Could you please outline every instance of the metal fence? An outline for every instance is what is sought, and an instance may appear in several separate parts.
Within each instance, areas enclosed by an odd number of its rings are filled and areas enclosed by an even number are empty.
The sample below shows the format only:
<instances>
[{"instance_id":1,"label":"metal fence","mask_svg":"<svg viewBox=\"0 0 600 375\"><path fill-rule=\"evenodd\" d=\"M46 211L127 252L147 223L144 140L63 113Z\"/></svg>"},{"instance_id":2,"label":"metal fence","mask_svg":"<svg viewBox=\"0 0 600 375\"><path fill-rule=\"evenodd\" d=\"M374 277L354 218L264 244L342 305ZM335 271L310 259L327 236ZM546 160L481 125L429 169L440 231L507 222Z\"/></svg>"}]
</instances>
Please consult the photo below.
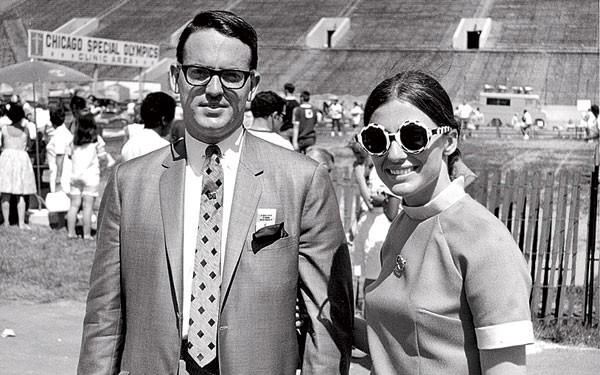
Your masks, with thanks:
<instances>
[{"instance_id":1,"label":"metal fence","mask_svg":"<svg viewBox=\"0 0 600 375\"><path fill-rule=\"evenodd\" d=\"M529 267L533 285L530 299L533 318L548 320L580 320L588 324L597 319L600 308L597 256L595 247L596 237L598 181L598 166L591 172L563 170L556 173L526 170L502 172L498 170L477 171L478 177L467 189L470 195L486 207L506 225L521 249ZM349 229L354 225L359 201L358 193L350 168L337 168L332 175L340 207L340 212L345 228ZM583 279L577 272L584 272ZM578 262L586 262L582 267Z\"/></svg>"}]
</instances>

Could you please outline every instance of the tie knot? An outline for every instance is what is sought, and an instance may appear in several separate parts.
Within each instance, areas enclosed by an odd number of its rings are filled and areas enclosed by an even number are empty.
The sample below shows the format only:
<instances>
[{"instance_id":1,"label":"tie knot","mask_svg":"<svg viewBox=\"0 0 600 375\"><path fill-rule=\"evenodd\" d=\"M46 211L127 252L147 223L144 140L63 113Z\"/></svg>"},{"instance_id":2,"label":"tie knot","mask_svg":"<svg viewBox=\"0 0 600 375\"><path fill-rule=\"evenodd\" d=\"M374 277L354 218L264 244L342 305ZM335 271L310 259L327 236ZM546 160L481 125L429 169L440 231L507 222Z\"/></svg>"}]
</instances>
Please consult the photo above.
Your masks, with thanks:
<instances>
[{"instance_id":1,"label":"tie knot","mask_svg":"<svg viewBox=\"0 0 600 375\"><path fill-rule=\"evenodd\" d=\"M205 156L208 158L210 158L214 155L220 156L221 155L221 151L219 147L218 146L213 144L208 146L205 151Z\"/></svg>"}]
</instances>

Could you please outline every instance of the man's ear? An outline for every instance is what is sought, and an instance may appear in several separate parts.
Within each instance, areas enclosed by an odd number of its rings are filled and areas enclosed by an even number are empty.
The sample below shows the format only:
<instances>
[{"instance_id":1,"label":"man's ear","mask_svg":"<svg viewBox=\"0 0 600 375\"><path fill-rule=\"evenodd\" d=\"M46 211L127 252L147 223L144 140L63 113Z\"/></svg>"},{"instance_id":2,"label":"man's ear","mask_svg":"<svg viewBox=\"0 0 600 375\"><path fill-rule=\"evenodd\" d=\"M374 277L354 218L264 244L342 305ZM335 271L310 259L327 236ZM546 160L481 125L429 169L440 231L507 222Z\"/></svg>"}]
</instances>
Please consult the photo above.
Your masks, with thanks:
<instances>
[{"instance_id":1,"label":"man's ear","mask_svg":"<svg viewBox=\"0 0 600 375\"><path fill-rule=\"evenodd\" d=\"M446 144L443 153L447 156L451 155L457 149L458 145L458 132L456 129L452 129L447 135L446 140Z\"/></svg>"},{"instance_id":2,"label":"man's ear","mask_svg":"<svg viewBox=\"0 0 600 375\"><path fill-rule=\"evenodd\" d=\"M248 94L247 101L250 102L252 101L258 90L258 88L260 81L260 75L258 72L254 72L254 73L250 78L251 89L249 93Z\"/></svg>"},{"instance_id":3,"label":"man's ear","mask_svg":"<svg viewBox=\"0 0 600 375\"><path fill-rule=\"evenodd\" d=\"M169 84L171 91L177 94L179 93L178 79L179 77L180 70L178 66L175 63L170 66L168 74L169 76Z\"/></svg>"}]
</instances>

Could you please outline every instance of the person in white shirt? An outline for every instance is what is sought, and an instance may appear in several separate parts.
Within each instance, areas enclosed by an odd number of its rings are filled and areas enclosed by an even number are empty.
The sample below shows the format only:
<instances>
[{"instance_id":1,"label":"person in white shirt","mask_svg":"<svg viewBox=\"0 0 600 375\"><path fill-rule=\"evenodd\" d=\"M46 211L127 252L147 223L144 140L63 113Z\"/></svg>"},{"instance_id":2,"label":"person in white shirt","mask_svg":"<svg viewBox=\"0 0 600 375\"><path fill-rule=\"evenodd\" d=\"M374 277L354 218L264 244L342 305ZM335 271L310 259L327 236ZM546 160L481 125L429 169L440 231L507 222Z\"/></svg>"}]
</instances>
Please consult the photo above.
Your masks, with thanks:
<instances>
[{"instance_id":1,"label":"person in white shirt","mask_svg":"<svg viewBox=\"0 0 600 375\"><path fill-rule=\"evenodd\" d=\"M338 135L341 136L343 135L342 129L343 129L342 119L343 117L343 109L342 105L338 102L338 97L334 95L331 98L332 103L329 106L328 113L329 111L329 117L331 118L332 122L331 136L335 136L335 131L337 130Z\"/></svg>"},{"instance_id":2,"label":"person in white shirt","mask_svg":"<svg viewBox=\"0 0 600 375\"><path fill-rule=\"evenodd\" d=\"M168 94L161 92L155 92L147 95L141 106L141 117L144 124L144 128L131 137L124 145L121 152L124 161L146 154L170 144L164 137L170 134L170 130L174 117L176 104L174 99Z\"/></svg>"},{"instance_id":3,"label":"person in white shirt","mask_svg":"<svg viewBox=\"0 0 600 375\"><path fill-rule=\"evenodd\" d=\"M469 129L467 128L471 114L472 110L472 107L465 101L464 101L457 107L457 112L460 122L461 129L462 129L465 136L469 134Z\"/></svg>"},{"instance_id":4,"label":"person in white shirt","mask_svg":"<svg viewBox=\"0 0 600 375\"><path fill-rule=\"evenodd\" d=\"M529 113L526 108L523 113L522 119L524 124L523 127L524 130L523 135L523 139L528 141L529 137L529 130L532 126L533 125L533 121L530 113Z\"/></svg>"},{"instance_id":5,"label":"person in white shirt","mask_svg":"<svg viewBox=\"0 0 600 375\"><path fill-rule=\"evenodd\" d=\"M355 128L359 126L362 118L363 112L364 112L361 106L356 102L355 101L352 110L351 108L352 124L353 128Z\"/></svg>"},{"instance_id":6,"label":"person in white shirt","mask_svg":"<svg viewBox=\"0 0 600 375\"><path fill-rule=\"evenodd\" d=\"M251 103L251 109L253 120L250 126L246 125L246 129L254 135L265 140L290 150L294 150L291 142L277 133L276 130L280 128L283 122L283 112L286 101L273 91L264 91L257 94Z\"/></svg>"},{"instance_id":7,"label":"person in white shirt","mask_svg":"<svg viewBox=\"0 0 600 375\"><path fill-rule=\"evenodd\" d=\"M64 168L64 158L67 146L73 139L73 135L64 123L65 117L65 113L63 108L53 108L50 114L50 119L51 123L55 129L52 137L49 141L46 147L46 158L48 163L50 174L50 191L54 192L58 190L69 191L70 175L70 165Z\"/></svg>"}]
</instances>

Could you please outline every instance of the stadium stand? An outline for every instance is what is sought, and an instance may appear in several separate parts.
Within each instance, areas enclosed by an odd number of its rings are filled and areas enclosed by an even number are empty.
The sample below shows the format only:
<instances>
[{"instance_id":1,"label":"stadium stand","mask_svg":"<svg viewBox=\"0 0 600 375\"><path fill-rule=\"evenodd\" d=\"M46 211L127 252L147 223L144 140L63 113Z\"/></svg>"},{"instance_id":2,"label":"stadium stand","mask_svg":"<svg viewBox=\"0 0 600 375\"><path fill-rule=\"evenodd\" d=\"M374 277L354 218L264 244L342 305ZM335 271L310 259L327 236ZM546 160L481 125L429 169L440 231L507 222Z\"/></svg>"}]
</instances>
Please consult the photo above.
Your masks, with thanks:
<instances>
[{"instance_id":1,"label":"stadium stand","mask_svg":"<svg viewBox=\"0 0 600 375\"><path fill-rule=\"evenodd\" d=\"M28 28L52 31L71 19L75 17L95 17L119 2L119 0L48 0L44 1L34 0L26 0L17 3L0 15L0 20L16 19L20 18Z\"/></svg>"},{"instance_id":2,"label":"stadium stand","mask_svg":"<svg viewBox=\"0 0 600 375\"><path fill-rule=\"evenodd\" d=\"M589 48L598 52L598 1L531 0L529 1L513 0L494 1L488 15L494 20L500 20L502 28L497 40L496 47L509 49L520 48L533 48L579 50Z\"/></svg>"},{"instance_id":3,"label":"stadium stand","mask_svg":"<svg viewBox=\"0 0 600 375\"><path fill-rule=\"evenodd\" d=\"M352 22L353 38L348 42L348 46L357 48L370 47L386 48L393 47L420 48L428 47L433 48L451 48L452 35L456 26L462 17L471 17L479 2L478 0L467 0L458 2L450 0L408 0L404 1L385 2L375 1L361 1L352 14Z\"/></svg>"},{"instance_id":4,"label":"stadium stand","mask_svg":"<svg viewBox=\"0 0 600 375\"><path fill-rule=\"evenodd\" d=\"M568 0L467 0L459 2L448 0L391 0L387 1L345 0L231 0L226 2L210 0L110 0L101 2L96 0L22 0L0 12L0 22L21 22L24 28L53 30L74 17L98 17L100 22L96 37L160 44L162 58L174 58L174 48L168 44L170 36L200 10L214 8L229 9L242 16L256 27L260 39L259 70L263 76L261 89L280 90L284 82L292 82L315 93L365 95L376 82L402 68L418 68L428 71L438 77L455 100L476 100L484 84L512 86L531 86L546 104L574 105L577 98L588 98L595 102L600 102L598 31L599 5L597 0L582 0L575 2ZM351 28L339 45L331 49L309 49L304 46L305 36L321 17L343 17L350 17ZM452 51L452 36L461 18L492 17L492 28L486 44L480 50ZM5 27L0 29L0 66L6 66L23 59L26 54L26 40L17 40L22 33L7 33ZM136 68L99 66L99 79L133 79L140 71ZM94 68L91 64L65 63L91 75Z\"/></svg>"}]
</instances>

